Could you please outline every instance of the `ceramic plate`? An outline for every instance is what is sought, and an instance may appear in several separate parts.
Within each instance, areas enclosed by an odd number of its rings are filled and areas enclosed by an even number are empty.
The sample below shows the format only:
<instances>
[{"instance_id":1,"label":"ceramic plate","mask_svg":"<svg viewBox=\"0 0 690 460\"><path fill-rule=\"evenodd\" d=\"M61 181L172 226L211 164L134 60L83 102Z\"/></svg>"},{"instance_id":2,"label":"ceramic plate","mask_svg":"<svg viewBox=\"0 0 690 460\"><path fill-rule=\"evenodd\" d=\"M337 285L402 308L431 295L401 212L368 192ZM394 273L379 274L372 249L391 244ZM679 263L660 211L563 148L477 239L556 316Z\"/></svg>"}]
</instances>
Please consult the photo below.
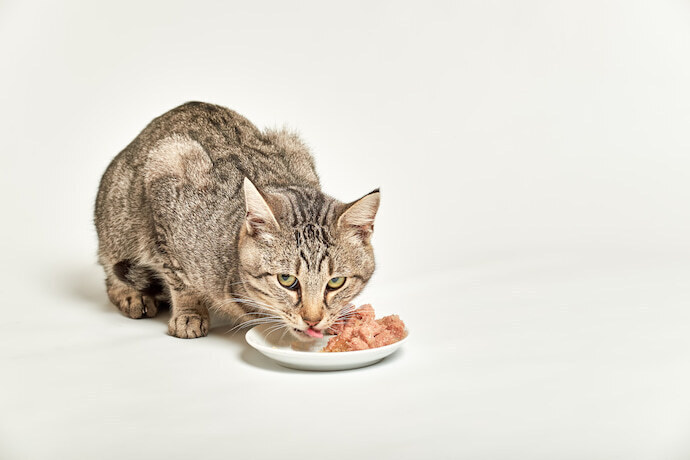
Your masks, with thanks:
<instances>
[{"instance_id":1,"label":"ceramic plate","mask_svg":"<svg viewBox=\"0 0 690 460\"><path fill-rule=\"evenodd\" d=\"M249 330L246 334L246 342L261 353L277 362L282 366L295 369L319 371L327 371L351 369L367 366L377 363L397 350L408 340L409 334L408 330L405 338L393 344L382 347L358 351L326 353L319 352L327 343L331 335L320 339L315 339L307 344L291 337L289 333L283 334L284 329L266 333L270 326L260 325Z\"/></svg>"}]
</instances>

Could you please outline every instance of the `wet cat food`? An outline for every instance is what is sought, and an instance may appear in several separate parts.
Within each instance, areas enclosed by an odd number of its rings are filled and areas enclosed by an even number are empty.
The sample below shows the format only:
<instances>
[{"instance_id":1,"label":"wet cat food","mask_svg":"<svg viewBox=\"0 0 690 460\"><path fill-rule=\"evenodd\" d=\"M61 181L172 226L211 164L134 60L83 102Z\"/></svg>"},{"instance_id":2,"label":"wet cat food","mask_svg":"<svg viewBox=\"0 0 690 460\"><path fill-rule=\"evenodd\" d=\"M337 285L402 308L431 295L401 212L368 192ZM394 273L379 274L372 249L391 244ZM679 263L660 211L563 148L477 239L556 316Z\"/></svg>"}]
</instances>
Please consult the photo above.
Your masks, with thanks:
<instances>
[{"instance_id":1,"label":"wet cat food","mask_svg":"<svg viewBox=\"0 0 690 460\"><path fill-rule=\"evenodd\" d=\"M336 324L327 332L338 334L330 339L323 352L334 352L355 351L386 346L405 338L405 326L402 320L396 315L387 316L376 320L374 309L368 304L360 307L351 314L344 324Z\"/></svg>"}]
</instances>

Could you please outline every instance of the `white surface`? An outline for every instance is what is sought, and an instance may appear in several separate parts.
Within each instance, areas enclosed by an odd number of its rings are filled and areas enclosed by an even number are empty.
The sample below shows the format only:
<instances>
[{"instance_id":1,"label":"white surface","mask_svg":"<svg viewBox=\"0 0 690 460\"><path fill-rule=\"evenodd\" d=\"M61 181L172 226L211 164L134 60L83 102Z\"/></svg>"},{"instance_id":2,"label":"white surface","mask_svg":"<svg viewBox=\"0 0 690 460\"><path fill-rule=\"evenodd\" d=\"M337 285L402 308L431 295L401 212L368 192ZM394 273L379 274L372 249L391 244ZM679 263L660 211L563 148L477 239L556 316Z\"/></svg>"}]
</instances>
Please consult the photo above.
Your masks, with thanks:
<instances>
[{"instance_id":1,"label":"white surface","mask_svg":"<svg viewBox=\"0 0 690 460\"><path fill-rule=\"evenodd\" d=\"M47 2L7 1L0 3L0 161L2 318L0 322L0 459L243 458L301 458L321 452L331 458L612 459L686 459L690 457L690 153L690 5L685 1L626 2L349 2L338 5L324 2ZM359 301L372 303L381 314L400 313L415 335L409 345L374 367L335 373L307 373L280 368L216 322L208 338L186 341L166 336L166 314L152 320L127 320L108 304L95 254L92 208L99 178L110 160L155 116L191 98L231 106L260 126L286 123L300 130L313 149L325 191L349 201L380 185L383 203L376 227L377 274Z\"/></svg>"},{"instance_id":2,"label":"white surface","mask_svg":"<svg viewBox=\"0 0 690 460\"><path fill-rule=\"evenodd\" d=\"M264 355L284 366L293 369L315 371L334 371L355 369L375 364L398 350L407 340L407 336L395 343L382 347L350 352L322 353L320 352L327 344L331 336L328 335L310 342L298 342L285 334L281 330L275 331L269 326L255 326L246 333L245 338L248 344Z\"/></svg>"}]
</instances>

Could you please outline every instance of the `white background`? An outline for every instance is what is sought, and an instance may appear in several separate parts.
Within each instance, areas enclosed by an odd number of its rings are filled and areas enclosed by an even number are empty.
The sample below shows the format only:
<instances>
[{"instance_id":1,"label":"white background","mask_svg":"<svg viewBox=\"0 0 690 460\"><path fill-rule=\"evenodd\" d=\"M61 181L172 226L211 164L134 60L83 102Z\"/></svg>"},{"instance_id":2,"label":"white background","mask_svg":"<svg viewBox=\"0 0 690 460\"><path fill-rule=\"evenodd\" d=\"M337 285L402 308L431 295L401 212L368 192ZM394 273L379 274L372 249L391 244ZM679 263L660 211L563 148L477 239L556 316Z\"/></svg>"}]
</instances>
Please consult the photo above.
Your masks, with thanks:
<instances>
[{"instance_id":1,"label":"white background","mask_svg":"<svg viewBox=\"0 0 690 460\"><path fill-rule=\"evenodd\" d=\"M2 223L2 318L0 322L0 459L236 458L290 458L681 459L690 457L690 9L688 1L524 2L140 2L0 2L0 136ZM381 314L400 313L412 332L405 349L376 366L349 372L311 373L284 370L260 356L218 322L208 338L185 341L166 336L167 312L152 320L130 321L109 305L97 264L92 209L99 179L107 164L152 118L190 99L233 107L260 127L287 125L300 131L313 150L325 192L349 202L380 185L383 199L374 237L379 269L360 301L371 301Z\"/></svg>"}]
</instances>

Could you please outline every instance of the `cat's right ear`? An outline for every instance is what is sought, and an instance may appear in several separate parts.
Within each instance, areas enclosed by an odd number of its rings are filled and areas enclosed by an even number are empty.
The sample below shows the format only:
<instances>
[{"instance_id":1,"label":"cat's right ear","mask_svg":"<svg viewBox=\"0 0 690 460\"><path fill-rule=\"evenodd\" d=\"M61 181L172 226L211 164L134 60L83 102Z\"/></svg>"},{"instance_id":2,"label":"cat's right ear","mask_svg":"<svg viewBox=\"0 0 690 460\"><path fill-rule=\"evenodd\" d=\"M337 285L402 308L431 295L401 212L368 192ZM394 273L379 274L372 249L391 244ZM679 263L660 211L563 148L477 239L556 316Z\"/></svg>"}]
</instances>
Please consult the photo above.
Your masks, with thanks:
<instances>
[{"instance_id":1,"label":"cat's right ear","mask_svg":"<svg viewBox=\"0 0 690 460\"><path fill-rule=\"evenodd\" d=\"M246 210L245 224L248 234L253 236L266 232L279 230L279 225L271 209L264 196L249 179L245 177L244 182L244 190Z\"/></svg>"}]
</instances>

